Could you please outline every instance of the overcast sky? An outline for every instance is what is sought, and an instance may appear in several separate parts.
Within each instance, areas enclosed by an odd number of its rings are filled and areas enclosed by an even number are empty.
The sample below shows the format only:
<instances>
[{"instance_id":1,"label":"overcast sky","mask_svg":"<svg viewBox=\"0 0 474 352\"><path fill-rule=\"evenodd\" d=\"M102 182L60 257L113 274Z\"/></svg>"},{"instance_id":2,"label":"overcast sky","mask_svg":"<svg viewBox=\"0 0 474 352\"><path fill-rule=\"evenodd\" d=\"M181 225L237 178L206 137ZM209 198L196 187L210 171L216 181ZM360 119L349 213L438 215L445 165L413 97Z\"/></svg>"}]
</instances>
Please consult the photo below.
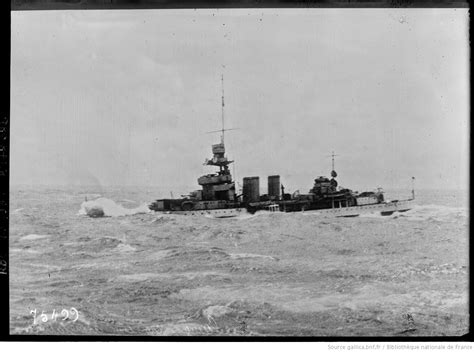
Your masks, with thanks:
<instances>
[{"instance_id":1,"label":"overcast sky","mask_svg":"<svg viewBox=\"0 0 474 352\"><path fill-rule=\"evenodd\" d=\"M416 177L417 188L468 188L469 149L469 58L467 9L327 9L261 10L190 10L38 11L12 12L11 87L11 184L85 185L146 185L191 190L199 188L196 180L201 174L213 172L214 168L202 166L205 158L211 156L211 144L219 142L219 134L205 134L221 127L221 72L225 78L226 126L240 128L226 134L227 155L235 161L235 172L240 184L243 176L260 176L264 185L268 175L279 174L288 189L308 190L317 176L330 174L331 152L336 151L336 169L340 185L355 189L392 188L409 187L411 175Z\"/></svg>"}]
</instances>

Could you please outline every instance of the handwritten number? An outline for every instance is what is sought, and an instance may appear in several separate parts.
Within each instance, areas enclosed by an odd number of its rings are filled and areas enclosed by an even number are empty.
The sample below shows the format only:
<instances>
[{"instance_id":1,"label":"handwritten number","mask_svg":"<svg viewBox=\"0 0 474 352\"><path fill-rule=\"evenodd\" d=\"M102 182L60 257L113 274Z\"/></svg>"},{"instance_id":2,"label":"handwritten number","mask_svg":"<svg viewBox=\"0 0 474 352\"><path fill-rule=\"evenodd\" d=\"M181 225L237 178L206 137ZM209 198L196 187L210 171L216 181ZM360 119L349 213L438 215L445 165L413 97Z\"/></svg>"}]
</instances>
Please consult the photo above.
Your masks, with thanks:
<instances>
[{"instance_id":1,"label":"handwritten number","mask_svg":"<svg viewBox=\"0 0 474 352\"><path fill-rule=\"evenodd\" d=\"M33 310L32 311L31 309L30 314L32 314L34 318L34 320L33 324L35 325L36 323L36 319L37 309Z\"/></svg>"},{"instance_id":2,"label":"handwritten number","mask_svg":"<svg viewBox=\"0 0 474 352\"><path fill-rule=\"evenodd\" d=\"M79 318L79 313L77 309L71 306L70 310L64 309L60 313L63 318L62 321L69 319L69 315L75 315L75 318L71 321L76 322ZM49 322L48 321L48 317L47 313L44 312L46 311L41 311L41 313L39 317L43 323ZM34 310L30 310L30 315L34 316L33 317L33 325L37 324L37 309L35 308ZM55 309L54 308L51 316L51 320L57 321L57 319L59 314L57 313Z\"/></svg>"},{"instance_id":3,"label":"handwritten number","mask_svg":"<svg viewBox=\"0 0 474 352\"><path fill-rule=\"evenodd\" d=\"M44 312L45 311L42 311L41 318L42 321L46 323L48 321L48 317L47 316Z\"/></svg>"},{"instance_id":4,"label":"handwritten number","mask_svg":"<svg viewBox=\"0 0 474 352\"><path fill-rule=\"evenodd\" d=\"M71 310L72 311L73 311L76 316L76 318L72 321L75 322L77 321L79 317L79 313L76 308L72 307Z\"/></svg>"}]
</instances>

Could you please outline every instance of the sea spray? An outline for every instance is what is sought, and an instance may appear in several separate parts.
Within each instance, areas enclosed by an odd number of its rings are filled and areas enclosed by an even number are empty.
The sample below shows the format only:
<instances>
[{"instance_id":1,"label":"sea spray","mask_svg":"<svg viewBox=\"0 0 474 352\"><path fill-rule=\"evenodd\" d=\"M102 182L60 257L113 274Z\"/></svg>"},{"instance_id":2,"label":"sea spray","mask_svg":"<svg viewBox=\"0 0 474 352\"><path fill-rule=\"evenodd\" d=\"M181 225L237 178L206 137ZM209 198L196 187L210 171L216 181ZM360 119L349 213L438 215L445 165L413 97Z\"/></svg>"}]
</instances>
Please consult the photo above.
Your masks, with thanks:
<instances>
[{"instance_id":1,"label":"sea spray","mask_svg":"<svg viewBox=\"0 0 474 352\"><path fill-rule=\"evenodd\" d=\"M416 205L410 210L402 214L408 220L429 220L448 221L452 221L456 222L460 219L468 217L468 209L461 207L451 207L440 205L429 204L427 205Z\"/></svg>"},{"instance_id":2,"label":"sea spray","mask_svg":"<svg viewBox=\"0 0 474 352\"><path fill-rule=\"evenodd\" d=\"M360 217L365 218L372 218L391 219L402 218L411 221L428 221L435 220L445 222L455 222L461 219L468 217L468 209L460 207L450 207L441 205L429 204L424 205L415 205L409 210L405 212L395 212L389 216L383 216L379 213L370 213L360 214Z\"/></svg>"},{"instance_id":3,"label":"sea spray","mask_svg":"<svg viewBox=\"0 0 474 352\"><path fill-rule=\"evenodd\" d=\"M90 201L84 201L81 205L78 215L87 215L93 217L100 217L104 216L109 217L116 217L139 214L147 213L151 212L147 204L143 204L136 208L128 209L130 208L125 208L112 200L107 198L100 198Z\"/></svg>"}]
</instances>

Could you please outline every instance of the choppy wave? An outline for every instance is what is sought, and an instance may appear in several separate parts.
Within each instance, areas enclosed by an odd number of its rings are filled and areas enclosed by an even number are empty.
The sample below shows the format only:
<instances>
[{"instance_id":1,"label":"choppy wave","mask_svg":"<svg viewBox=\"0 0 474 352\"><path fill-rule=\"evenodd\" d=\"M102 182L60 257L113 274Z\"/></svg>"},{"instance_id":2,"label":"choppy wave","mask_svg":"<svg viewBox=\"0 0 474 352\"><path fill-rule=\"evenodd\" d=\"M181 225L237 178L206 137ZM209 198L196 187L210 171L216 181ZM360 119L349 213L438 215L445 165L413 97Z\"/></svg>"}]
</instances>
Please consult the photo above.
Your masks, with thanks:
<instances>
[{"instance_id":1,"label":"choppy wave","mask_svg":"<svg viewBox=\"0 0 474 352\"><path fill-rule=\"evenodd\" d=\"M468 209L459 207L451 207L439 205L415 205L412 209L404 213L400 214L400 217L405 217L410 220L455 220L468 217Z\"/></svg>"},{"instance_id":2,"label":"choppy wave","mask_svg":"<svg viewBox=\"0 0 474 352\"><path fill-rule=\"evenodd\" d=\"M221 217L211 214L207 214L203 216L207 218L209 219L212 219L224 221L229 220L244 220L253 218L260 215L258 212L254 214L249 213L245 211L235 216L229 217Z\"/></svg>"},{"instance_id":3,"label":"choppy wave","mask_svg":"<svg viewBox=\"0 0 474 352\"><path fill-rule=\"evenodd\" d=\"M262 211L258 211L254 213L250 213L246 212L236 217L235 218L235 219L240 220L251 220L256 218L261 219L267 219L277 218L290 215L292 214L296 214L297 213L285 212L276 211L278 212Z\"/></svg>"},{"instance_id":4,"label":"choppy wave","mask_svg":"<svg viewBox=\"0 0 474 352\"><path fill-rule=\"evenodd\" d=\"M116 217L139 214L147 213L151 212L147 204L143 204L136 208L125 208L119 204L110 199L106 198L100 198L90 201L84 201L81 205L78 215L86 215L98 217L104 216L111 217Z\"/></svg>"},{"instance_id":5,"label":"choppy wave","mask_svg":"<svg viewBox=\"0 0 474 352\"><path fill-rule=\"evenodd\" d=\"M457 221L464 218L468 218L468 209L460 207L452 207L437 205L429 204L431 205L414 205L412 209L402 213L396 212L389 216L383 216L378 213L373 213L361 214L360 217L371 218L402 218L407 220L416 221L436 220L441 221Z\"/></svg>"}]
</instances>

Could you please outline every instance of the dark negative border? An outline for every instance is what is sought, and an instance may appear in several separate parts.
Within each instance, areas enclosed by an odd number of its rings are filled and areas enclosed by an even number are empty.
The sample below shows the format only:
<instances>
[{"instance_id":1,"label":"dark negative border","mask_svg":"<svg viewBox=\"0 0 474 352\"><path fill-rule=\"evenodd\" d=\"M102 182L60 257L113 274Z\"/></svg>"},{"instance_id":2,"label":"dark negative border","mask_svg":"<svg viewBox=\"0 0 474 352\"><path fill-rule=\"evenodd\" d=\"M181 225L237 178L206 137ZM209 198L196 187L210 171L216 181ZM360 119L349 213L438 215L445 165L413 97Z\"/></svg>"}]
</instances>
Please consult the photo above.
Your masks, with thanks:
<instances>
[{"instance_id":1,"label":"dark negative border","mask_svg":"<svg viewBox=\"0 0 474 352\"><path fill-rule=\"evenodd\" d=\"M10 103L10 95L1 94L2 101L0 115L0 281L0 290L1 294L0 305L0 341L137 341L202 342L206 341L239 342L268 342L272 341L291 342L415 342L453 342L474 341L472 333L463 336L419 337L405 337L383 336L371 337L291 336L244 337L234 336L157 336L73 335L10 335L9 324L9 278L8 271L9 187ZM290 1L278 0L216 1L212 1L127 0L72 0L68 1L54 0L11 0L11 3L7 1L0 1L2 5L1 18L2 33L3 61L1 65L3 86L7 86L10 93L11 41L11 11L71 10L126 9L183 9L206 8L469 8L468 1L458 1L438 0L434 1L412 0L370 0L366 1L334 0L313 1L309 0ZM470 248L470 259L472 252ZM471 306L469 312L471 317Z\"/></svg>"},{"instance_id":2,"label":"dark negative border","mask_svg":"<svg viewBox=\"0 0 474 352\"><path fill-rule=\"evenodd\" d=\"M429 8L433 7L442 8L455 8L468 7L468 2L460 0L436 0L432 1L420 0L366 0L362 1L350 0L298 0L294 1L284 0L250 0L232 1L226 0L214 1L192 0L173 1L167 0L71 0L67 1L61 0L12 0L12 10L50 10L83 9L175 9L198 8L307 8L406 8Z\"/></svg>"},{"instance_id":3,"label":"dark negative border","mask_svg":"<svg viewBox=\"0 0 474 352\"><path fill-rule=\"evenodd\" d=\"M4 87L3 94L0 94L1 98L0 111L0 323L2 337L8 335L9 311L9 278L8 274L9 252L9 244L8 240L9 228L8 220L9 214L9 159L10 93L10 22L11 18L10 13L10 2L0 3L1 9L0 11L1 15L0 21L1 31L1 46L3 50L2 60L0 66L2 80L1 81Z\"/></svg>"}]
</instances>

